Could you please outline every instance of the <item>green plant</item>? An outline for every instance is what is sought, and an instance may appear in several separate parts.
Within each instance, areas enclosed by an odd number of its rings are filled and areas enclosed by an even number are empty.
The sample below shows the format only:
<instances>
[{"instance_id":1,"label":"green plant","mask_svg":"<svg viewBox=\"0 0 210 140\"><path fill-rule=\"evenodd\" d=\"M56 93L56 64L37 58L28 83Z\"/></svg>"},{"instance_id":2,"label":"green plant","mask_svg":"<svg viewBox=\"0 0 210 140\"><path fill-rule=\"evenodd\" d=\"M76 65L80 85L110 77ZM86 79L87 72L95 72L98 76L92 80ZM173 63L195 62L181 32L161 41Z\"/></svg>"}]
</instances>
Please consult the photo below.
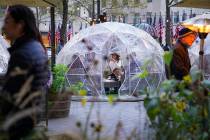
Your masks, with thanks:
<instances>
[{"instance_id":1,"label":"green plant","mask_svg":"<svg viewBox=\"0 0 210 140\"><path fill-rule=\"evenodd\" d=\"M210 81L206 80L202 80L202 73L199 71L194 71L189 75L185 76L182 81L178 81L174 79L165 80L158 89L152 91L150 90L146 90L143 92L147 95L144 101L144 105L146 109L149 118L151 122L151 127L154 129L155 137L158 140L168 139L173 140L210 140L210 99ZM171 63L165 59L166 65L168 65ZM170 57L163 57L166 59L170 59Z\"/></svg>"},{"instance_id":2,"label":"green plant","mask_svg":"<svg viewBox=\"0 0 210 140\"><path fill-rule=\"evenodd\" d=\"M85 90L84 89L84 84L82 82L78 82L78 83L70 85L70 88L69 86L68 91L72 92L72 94L77 95L86 96L87 91Z\"/></svg>"},{"instance_id":3,"label":"green plant","mask_svg":"<svg viewBox=\"0 0 210 140\"><path fill-rule=\"evenodd\" d=\"M53 93L61 92L63 89L65 85L65 75L68 70L68 67L65 65L62 64L58 64L54 66L52 71L53 75L53 79L51 89L50 87L50 92Z\"/></svg>"}]
</instances>

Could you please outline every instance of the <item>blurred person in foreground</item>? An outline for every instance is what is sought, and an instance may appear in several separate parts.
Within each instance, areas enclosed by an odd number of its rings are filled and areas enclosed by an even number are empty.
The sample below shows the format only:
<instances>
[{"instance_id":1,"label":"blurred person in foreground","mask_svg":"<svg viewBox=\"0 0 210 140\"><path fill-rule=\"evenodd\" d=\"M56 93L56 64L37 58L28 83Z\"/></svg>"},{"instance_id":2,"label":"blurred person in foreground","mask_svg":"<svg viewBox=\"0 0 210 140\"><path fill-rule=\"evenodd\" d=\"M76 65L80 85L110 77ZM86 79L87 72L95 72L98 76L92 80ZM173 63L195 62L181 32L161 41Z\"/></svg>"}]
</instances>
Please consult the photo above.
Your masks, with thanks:
<instances>
[{"instance_id":1,"label":"blurred person in foreground","mask_svg":"<svg viewBox=\"0 0 210 140\"><path fill-rule=\"evenodd\" d=\"M12 139L18 140L26 136L33 129L34 125L34 120L37 116L36 112L39 110L41 98L45 92L49 75L48 65L46 51L44 46L42 42L41 36L37 27L35 17L31 9L25 6L21 5L15 5L8 7L4 21L3 30L7 39L11 41L11 46L8 50L10 54L10 58L7 72L5 78L6 80L0 95L6 99L6 101L1 101L0 106L0 113L4 115L6 119L11 118L15 118L16 114L22 112L23 117L17 118L11 126L10 124L6 130L9 136L9 139L14 140Z\"/></svg>"},{"instance_id":2,"label":"blurred person in foreground","mask_svg":"<svg viewBox=\"0 0 210 140\"><path fill-rule=\"evenodd\" d=\"M197 33L194 32L187 28L184 28L179 31L179 35L176 43L174 47L172 60L170 65L170 69L171 75L174 75L177 80L182 80L184 76L188 75L190 72L191 65L189 56L188 52L188 48L190 48L197 37Z\"/></svg>"}]
</instances>

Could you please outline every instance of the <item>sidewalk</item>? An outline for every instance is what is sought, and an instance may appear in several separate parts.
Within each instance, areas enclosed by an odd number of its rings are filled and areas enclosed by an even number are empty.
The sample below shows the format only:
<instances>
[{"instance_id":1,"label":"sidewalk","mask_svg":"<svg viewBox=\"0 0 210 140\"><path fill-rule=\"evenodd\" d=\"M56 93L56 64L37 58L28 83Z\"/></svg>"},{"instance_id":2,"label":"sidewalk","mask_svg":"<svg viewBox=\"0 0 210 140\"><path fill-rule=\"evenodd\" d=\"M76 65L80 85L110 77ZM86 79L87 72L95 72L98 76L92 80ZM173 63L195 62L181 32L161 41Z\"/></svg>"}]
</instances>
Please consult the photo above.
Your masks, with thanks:
<instances>
[{"instance_id":1,"label":"sidewalk","mask_svg":"<svg viewBox=\"0 0 210 140\"><path fill-rule=\"evenodd\" d=\"M94 102L94 105L90 119L90 123L94 122L95 123L99 122L98 121L98 115L103 126L101 135L104 136L113 136L114 133L116 129L115 129L118 122L121 121L123 125L123 129L120 132L120 140L122 140L129 136L133 130L134 129L136 129L138 135L142 140L151 139L150 136L148 129L148 121L144 107L142 101L138 102L118 102L114 105L111 105L107 102ZM66 132L66 133L70 132L72 134L77 134L81 132L76 126L76 122L80 121L84 129L85 122L90 106L92 102L87 102L86 106L82 107L81 103L76 101L72 101L71 107L70 114L67 118L55 119L53 119L49 120L48 135L52 137L53 136L62 134ZM93 137L92 133L92 129L89 123L88 128L88 135Z\"/></svg>"}]
</instances>

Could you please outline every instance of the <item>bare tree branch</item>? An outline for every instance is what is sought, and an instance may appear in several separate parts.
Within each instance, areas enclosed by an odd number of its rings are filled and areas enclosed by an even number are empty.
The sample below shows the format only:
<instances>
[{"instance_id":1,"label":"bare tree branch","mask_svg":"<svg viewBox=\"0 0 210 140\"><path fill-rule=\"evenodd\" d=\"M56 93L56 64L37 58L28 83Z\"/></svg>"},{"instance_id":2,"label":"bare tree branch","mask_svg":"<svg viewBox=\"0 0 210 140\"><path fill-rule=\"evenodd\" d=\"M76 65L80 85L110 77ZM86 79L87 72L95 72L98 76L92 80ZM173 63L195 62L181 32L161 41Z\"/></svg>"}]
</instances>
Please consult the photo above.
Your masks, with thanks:
<instances>
[{"instance_id":1,"label":"bare tree branch","mask_svg":"<svg viewBox=\"0 0 210 140\"><path fill-rule=\"evenodd\" d=\"M169 3L169 8L171 5L174 1L175 0L171 0Z\"/></svg>"},{"instance_id":2,"label":"bare tree branch","mask_svg":"<svg viewBox=\"0 0 210 140\"><path fill-rule=\"evenodd\" d=\"M137 5L136 4L134 5L125 5L127 6L121 5L115 5L113 4L109 7L104 8L102 9L103 11L110 10L122 9L123 7L132 8L142 7L145 6L144 3L141 3Z\"/></svg>"},{"instance_id":3,"label":"bare tree branch","mask_svg":"<svg viewBox=\"0 0 210 140\"><path fill-rule=\"evenodd\" d=\"M72 18L72 16L80 18L82 20L83 20L89 24L91 24L89 20L88 22L88 19L78 16L77 16L73 14L69 14Z\"/></svg>"},{"instance_id":4,"label":"bare tree branch","mask_svg":"<svg viewBox=\"0 0 210 140\"><path fill-rule=\"evenodd\" d=\"M89 12L90 15L91 11L88 7L88 6L85 5L85 4L78 0L73 0L76 2L77 2ZM86 2L86 4L87 4L87 3Z\"/></svg>"},{"instance_id":5,"label":"bare tree branch","mask_svg":"<svg viewBox=\"0 0 210 140\"><path fill-rule=\"evenodd\" d=\"M87 19L77 16L79 18L85 21L89 24L91 24Z\"/></svg>"}]
</instances>

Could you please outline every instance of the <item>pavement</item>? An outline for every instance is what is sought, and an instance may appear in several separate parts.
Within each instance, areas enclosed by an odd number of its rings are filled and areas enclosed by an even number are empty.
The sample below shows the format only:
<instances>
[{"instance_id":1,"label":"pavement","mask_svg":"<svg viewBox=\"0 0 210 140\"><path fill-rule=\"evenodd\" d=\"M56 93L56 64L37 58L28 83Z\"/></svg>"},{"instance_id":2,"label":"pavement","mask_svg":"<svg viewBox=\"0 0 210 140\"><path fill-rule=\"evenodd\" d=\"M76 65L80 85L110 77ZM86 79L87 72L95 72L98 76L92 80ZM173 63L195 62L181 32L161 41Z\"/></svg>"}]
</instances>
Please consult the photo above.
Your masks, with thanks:
<instances>
[{"instance_id":1,"label":"pavement","mask_svg":"<svg viewBox=\"0 0 210 140\"><path fill-rule=\"evenodd\" d=\"M101 137L112 137L116 136L116 130L119 130L117 135L120 140L127 139L136 129L136 136L135 140L148 140L152 139L152 130L148 127L149 123L147 115L145 109L143 105L143 101L129 102L117 102L113 105L107 102L87 102L83 107L80 101L72 101L71 104L69 116L65 118L53 119L49 120L48 130L47 134L51 137L65 133L70 134L76 134L80 135L84 132L84 128L86 123L89 110L93 106L89 121L88 120L87 131L89 139L95 139L96 135L97 136L93 128L90 127L91 123L98 124L102 124L102 130L100 134ZM76 123L80 122L81 126L80 128L76 127ZM119 129L116 129L117 123L119 127L120 125Z\"/></svg>"}]
</instances>

